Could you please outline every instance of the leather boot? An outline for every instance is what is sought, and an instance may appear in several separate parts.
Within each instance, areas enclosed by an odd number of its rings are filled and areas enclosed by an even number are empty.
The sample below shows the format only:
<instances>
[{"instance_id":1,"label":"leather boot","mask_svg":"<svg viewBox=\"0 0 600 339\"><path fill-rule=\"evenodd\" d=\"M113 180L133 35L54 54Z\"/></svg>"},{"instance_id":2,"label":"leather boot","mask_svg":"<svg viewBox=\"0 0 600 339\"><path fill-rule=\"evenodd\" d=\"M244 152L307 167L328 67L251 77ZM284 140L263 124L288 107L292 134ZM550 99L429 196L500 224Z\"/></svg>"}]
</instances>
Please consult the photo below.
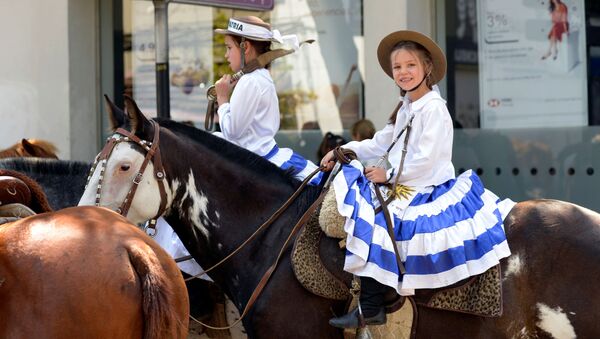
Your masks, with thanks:
<instances>
[{"instance_id":1,"label":"leather boot","mask_svg":"<svg viewBox=\"0 0 600 339\"><path fill-rule=\"evenodd\" d=\"M384 295L387 290L386 286L369 277L360 277L361 281L361 289L359 299L363 317L366 325L380 325L386 323L386 314L384 308ZM345 315L340 317L330 319L330 325L340 328L357 328L362 326L359 317L359 312L358 308L352 309L352 311Z\"/></svg>"}]
</instances>

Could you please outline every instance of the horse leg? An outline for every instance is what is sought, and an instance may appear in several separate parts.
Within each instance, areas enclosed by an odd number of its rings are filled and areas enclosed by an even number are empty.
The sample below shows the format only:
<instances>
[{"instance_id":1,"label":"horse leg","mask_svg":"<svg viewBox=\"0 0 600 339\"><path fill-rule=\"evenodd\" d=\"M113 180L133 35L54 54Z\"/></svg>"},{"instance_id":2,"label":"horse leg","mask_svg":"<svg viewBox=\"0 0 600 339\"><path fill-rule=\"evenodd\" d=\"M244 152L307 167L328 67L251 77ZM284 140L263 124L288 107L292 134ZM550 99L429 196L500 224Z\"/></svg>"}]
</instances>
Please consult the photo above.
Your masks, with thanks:
<instances>
[{"instance_id":1,"label":"horse leg","mask_svg":"<svg viewBox=\"0 0 600 339\"><path fill-rule=\"evenodd\" d=\"M144 316L144 339L177 338L186 338L188 328L188 319L178 319L176 314L187 314L188 303L187 290L177 290L170 282L168 275L172 278L178 277L181 281L179 286L185 286L181 274L175 265L165 266L160 263L170 258L159 258L157 253L146 244L140 241L132 241L127 246L130 261L141 282L142 294L142 309Z\"/></svg>"}]
</instances>

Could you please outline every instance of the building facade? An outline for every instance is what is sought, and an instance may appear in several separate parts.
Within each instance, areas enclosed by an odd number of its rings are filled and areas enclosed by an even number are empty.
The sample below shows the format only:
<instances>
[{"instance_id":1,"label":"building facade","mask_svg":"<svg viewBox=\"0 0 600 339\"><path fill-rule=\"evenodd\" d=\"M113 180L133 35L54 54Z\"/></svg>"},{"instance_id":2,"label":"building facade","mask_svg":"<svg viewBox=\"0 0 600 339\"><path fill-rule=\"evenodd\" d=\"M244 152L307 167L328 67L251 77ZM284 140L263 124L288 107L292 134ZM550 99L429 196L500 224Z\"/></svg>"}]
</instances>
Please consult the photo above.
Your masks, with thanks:
<instances>
[{"instance_id":1,"label":"building facade","mask_svg":"<svg viewBox=\"0 0 600 339\"><path fill-rule=\"evenodd\" d=\"M600 210L600 198L589 192L600 186L597 154L600 142L599 60L600 5L591 0L538 1L448 0L376 0L273 0L267 10L248 10L251 0L205 2L190 0L168 3L168 42L170 117L203 127L207 88L228 70L220 37L212 33L215 27L224 27L229 16L258 15L284 34L297 34L301 40L316 39L314 44L303 46L298 52L274 62L271 69L279 95L282 124L277 141L316 161L317 147L326 131L350 138L348 130L358 119L367 118L381 129L398 100L399 91L379 67L375 51L381 38L394 30L413 29L432 36L448 54L448 74L439 87L455 122L454 161L458 173L472 168L496 194L518 200L537 198L558 198ZM8 146L24 137L48 139L58 146L61 158L90 161L100 149L109 132L102 96L106 94L121 105L125 93L133 96L147 116L157 115L155 20L155 3L161 1L135 0L23 0L18 2L0 1L0 35L4 52L0 75L0 114L4 118L0 146Z\"/></svg>"}]
</instances>

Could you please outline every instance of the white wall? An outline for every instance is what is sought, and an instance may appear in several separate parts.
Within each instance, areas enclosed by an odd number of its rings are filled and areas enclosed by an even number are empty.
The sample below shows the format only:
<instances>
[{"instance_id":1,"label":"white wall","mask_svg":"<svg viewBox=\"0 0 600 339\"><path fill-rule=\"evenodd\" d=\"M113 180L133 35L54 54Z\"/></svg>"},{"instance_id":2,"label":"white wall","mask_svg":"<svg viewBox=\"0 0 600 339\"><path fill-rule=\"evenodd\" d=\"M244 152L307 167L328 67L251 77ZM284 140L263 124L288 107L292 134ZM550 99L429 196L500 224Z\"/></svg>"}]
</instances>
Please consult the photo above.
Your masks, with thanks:
<instances>
[{"instance_id":1,"label":"white wall","mask_svg":"<svg viewBox=\"0 0 600 339\"><path fill-rule=\"evenodd\" d=\"M69 62L67 34L67 0L56 0L48 1L26 0L16 1L0 0L0 42L1 46L0 65L0 116L2 120L0 130L0 148L6 148L22 138L39 138L46 139L56 144L60 151L60 157L70 157L69 134Z\"/></svg>"},{"instance_id":2,"label":"white wall","mask_svg":"<svg viewBox=\"0 0 600 339\"><path fill-rule=\"evenodd\" d=\"M98 142L97 103L97 43L97 18L96 0L24 0L16 1L0 0L0 108L0 148L8 147L23 138L40 138L53 142L59 150L59 157L65 159L91 160L95 154Z\"/></svg>"}]
</instances>

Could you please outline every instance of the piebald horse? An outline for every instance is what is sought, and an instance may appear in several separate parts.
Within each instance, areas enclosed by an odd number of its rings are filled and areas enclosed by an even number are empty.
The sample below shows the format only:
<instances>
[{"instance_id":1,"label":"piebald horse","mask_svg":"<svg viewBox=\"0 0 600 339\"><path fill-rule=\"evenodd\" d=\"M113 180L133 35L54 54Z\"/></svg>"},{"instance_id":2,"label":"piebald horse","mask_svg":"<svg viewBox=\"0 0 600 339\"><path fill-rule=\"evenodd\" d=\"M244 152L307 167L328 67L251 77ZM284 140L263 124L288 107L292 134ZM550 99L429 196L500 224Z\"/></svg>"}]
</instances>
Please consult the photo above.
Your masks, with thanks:
<instances>
[{"instance_id":1,"label":"piebald horse","mask_svg":"<svg viewBox=\"0 0 600 339\"><path fill-rule=\"evenodd\" d=\"M139 183L136 194L129 198L131 205L126 216L135 224L154 217L160 212L174 228L188 250L203 267L208 268L218 262L244 241L288 199L299 185L298 181L265 160L226 141L194 128L170 121L151 121L144 117L133 100L126 98L127 115L115 108L111 112L112 128L126 127L135 138L146 142L145 148L130 140L117 143L104 165L95 169L80 204L97 204L114 209L119 208L130 190L132 179ZM419 307L416 336L422 338L523 338L529 337L582 338L599 337L600 329L595 313L600 304L596 283L600 278L600 214L569 203L552 200L534 200L518 203L505 220L506 233L513 254L501 262L503 286L503 315L494 319ZM250 338L342 338L342 332L328 325L328 319L343 312L343 303L321 298L305 290L296 280L290 264L290 251L289 247L273 275L243 321ZM241 312L265 272L272 263L293 226L318 195L321 188L308 187L290 207L268 228L239 252L209 274L221 286ZM151 158L146 146L153 142L151 154L160 153L161 162L149 162L142 174L137 174L145 157ZM101 193L97 190L102 166L104 170ZM336 242L331 242L330 253L335 253ZM161 200L160 186L164 183L164 193Z\"/></svg>"}]
</instances>

